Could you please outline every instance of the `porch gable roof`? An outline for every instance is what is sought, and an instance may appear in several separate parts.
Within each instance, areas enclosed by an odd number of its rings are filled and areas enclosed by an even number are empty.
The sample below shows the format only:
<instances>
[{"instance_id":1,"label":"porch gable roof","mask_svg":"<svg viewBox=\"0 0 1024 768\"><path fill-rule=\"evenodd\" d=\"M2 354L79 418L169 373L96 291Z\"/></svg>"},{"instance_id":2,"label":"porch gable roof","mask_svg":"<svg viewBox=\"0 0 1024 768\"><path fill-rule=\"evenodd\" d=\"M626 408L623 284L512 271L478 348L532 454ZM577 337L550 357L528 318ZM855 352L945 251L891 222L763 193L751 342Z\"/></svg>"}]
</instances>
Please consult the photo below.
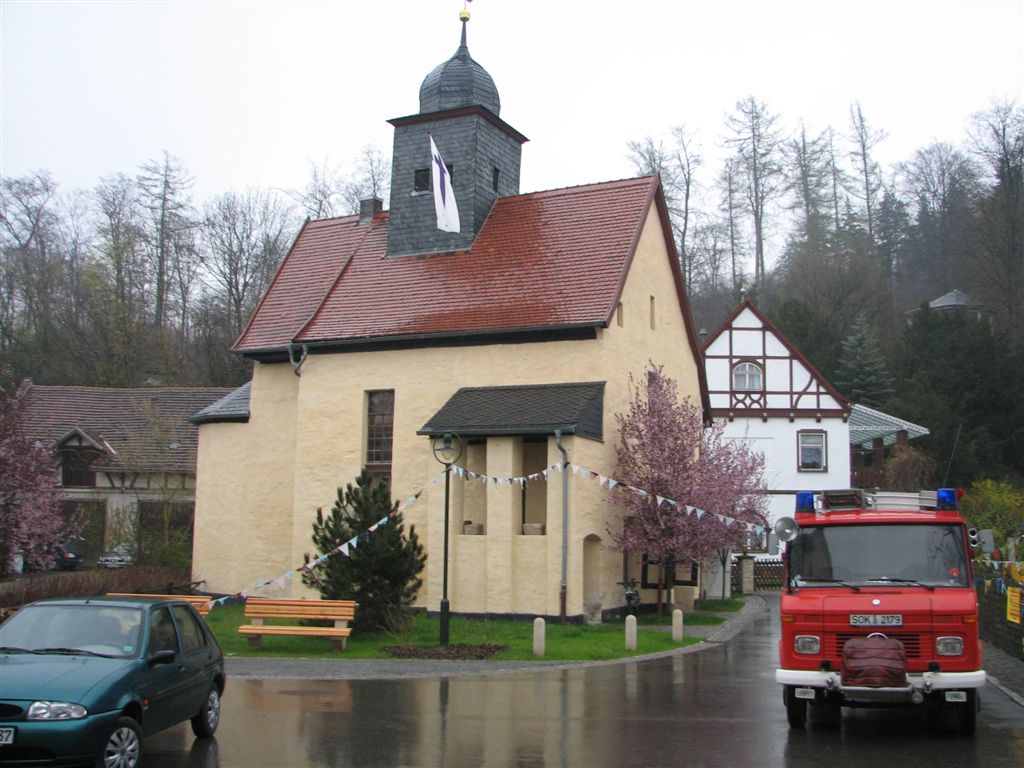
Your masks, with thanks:
<instances>
[{"instance_id":1,"label":"porch gable roof","mask_svg":"<svg viewBox=\"0 0 1024 768\"><path fill-rule=\"evenodd\" d=\"M603 441L603 399L605 382L571 383L460 388L419 431L420 435L439 436L451 431L463 437L511 435L549 435L558 430L567 435L577 435Z\"/></svg>"}]
</instances>

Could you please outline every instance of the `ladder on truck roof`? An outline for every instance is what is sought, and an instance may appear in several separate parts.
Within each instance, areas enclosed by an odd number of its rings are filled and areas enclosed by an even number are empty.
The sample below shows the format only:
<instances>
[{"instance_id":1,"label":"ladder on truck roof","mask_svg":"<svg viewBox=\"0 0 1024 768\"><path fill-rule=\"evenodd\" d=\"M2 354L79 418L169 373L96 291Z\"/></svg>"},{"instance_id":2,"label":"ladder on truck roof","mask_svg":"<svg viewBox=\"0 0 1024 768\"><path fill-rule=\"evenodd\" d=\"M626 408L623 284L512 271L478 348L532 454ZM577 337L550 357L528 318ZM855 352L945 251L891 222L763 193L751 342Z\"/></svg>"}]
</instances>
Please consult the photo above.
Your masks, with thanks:
<instances>
[{"instance_id":1,"label":"ladder on truck roof","mask_svg":"<svg viewBox=\"0 0 1024 768\"><path fill-rule=\"evenodd\" d=\"M911 492L891 492L883 491L869 492L865 494L867 505L875 509L912 510L928 509L933 510L937 509L937 492L933 490L923 490L917 493Z\"/></svg>"}]
</instances>

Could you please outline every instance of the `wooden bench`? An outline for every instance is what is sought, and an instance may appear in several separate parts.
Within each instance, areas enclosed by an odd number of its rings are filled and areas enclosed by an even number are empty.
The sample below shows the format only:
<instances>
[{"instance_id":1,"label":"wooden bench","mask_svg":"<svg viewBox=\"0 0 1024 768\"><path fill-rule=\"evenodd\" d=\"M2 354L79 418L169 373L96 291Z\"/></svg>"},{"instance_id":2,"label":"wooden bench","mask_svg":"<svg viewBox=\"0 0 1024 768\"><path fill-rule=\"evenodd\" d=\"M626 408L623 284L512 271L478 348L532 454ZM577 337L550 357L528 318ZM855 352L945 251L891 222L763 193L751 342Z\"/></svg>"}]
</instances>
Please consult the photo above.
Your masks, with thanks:
<instances>
[{"instance_id":1,"label":"wooden bench","mask_svg":"<svg viewBox=\"0 0 1024 768\"><path fill-rule=\"evenodd\" d=\"M330 637L335 650L344 651L351 632L348 622L353 620L357 603L353 601L302 599L246 598L243 616L252 623L239 626L238 632L247 636L250 649L261 649L262 635L278 635ZM334 622L333 626L311 626L291 624L266 624L265 620L270 618L300 620L330 620Z\"/></svg>"},{"instance_id":2,"label":"wooden bench","mask_svg":"<svg viewBox=\"0 0 1024 768\"><path fill-rule=\"evenodd\" d=\"M200 615L205 616L209 613L210 605L213 599L207 596L195 595L148 594L126 593L106 593L112 597L141 598L154 598L182 600L190 603Z\"/></svg>"}]
</instances>

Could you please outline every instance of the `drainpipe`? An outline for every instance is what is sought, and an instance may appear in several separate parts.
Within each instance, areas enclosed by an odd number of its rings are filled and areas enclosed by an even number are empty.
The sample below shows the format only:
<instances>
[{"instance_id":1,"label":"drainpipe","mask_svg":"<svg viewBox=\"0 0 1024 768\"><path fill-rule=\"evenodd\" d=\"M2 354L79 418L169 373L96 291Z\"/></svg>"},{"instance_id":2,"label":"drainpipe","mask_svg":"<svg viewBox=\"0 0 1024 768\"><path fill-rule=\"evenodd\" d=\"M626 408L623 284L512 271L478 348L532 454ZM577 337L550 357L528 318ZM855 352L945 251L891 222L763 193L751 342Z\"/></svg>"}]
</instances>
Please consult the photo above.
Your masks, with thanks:
<instances>
[{"instance_id":1,"label":"drainpipe","mask_svg":"<svg viewBox=\"0 0 1024 768\"><path fill-rule=\"evenodd\" d=\"M301 369L308 355L308 345L304 344L301 345L301 355L297 361L295 357L296 345L292 344L288 348L290 362L293 368L293 372L297 377L301 377Z\"/></svg>"},{"instance_id":2,"label":"drainpipe","mask_svg":"<svg viewBox=\"0 0 1024 768\"><path fill-rule=\"evenodd\" d=\"M560 594L560 620L563 624L566 620L567 608L567 569L568 547L568 469L569 465L568 454L561 441L561 429L556 429L554 433L556 445L562 454L562 548Z\"/></svg>"}]
</instances>

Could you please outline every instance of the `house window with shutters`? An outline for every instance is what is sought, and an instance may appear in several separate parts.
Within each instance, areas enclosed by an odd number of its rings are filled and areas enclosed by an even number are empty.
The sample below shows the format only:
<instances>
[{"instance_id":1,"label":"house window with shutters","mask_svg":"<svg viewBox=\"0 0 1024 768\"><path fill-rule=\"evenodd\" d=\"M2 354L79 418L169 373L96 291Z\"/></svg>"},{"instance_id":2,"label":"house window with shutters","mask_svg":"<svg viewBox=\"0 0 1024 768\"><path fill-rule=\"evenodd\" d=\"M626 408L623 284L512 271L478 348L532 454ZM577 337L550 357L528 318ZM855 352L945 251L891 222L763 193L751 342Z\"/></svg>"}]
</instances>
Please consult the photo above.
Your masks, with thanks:
<instances>
[{"instance_id":1,"label":"house window with shutters","mask_svg":"<svg viewBox=\"0 0 1024 768\"><path fill-rule=\"evenodd\" d=\"M366 469L386 482L390 483L392 467L394 409L394 390L377 390L367 392Z\"/></svg>"}]
</instances>

